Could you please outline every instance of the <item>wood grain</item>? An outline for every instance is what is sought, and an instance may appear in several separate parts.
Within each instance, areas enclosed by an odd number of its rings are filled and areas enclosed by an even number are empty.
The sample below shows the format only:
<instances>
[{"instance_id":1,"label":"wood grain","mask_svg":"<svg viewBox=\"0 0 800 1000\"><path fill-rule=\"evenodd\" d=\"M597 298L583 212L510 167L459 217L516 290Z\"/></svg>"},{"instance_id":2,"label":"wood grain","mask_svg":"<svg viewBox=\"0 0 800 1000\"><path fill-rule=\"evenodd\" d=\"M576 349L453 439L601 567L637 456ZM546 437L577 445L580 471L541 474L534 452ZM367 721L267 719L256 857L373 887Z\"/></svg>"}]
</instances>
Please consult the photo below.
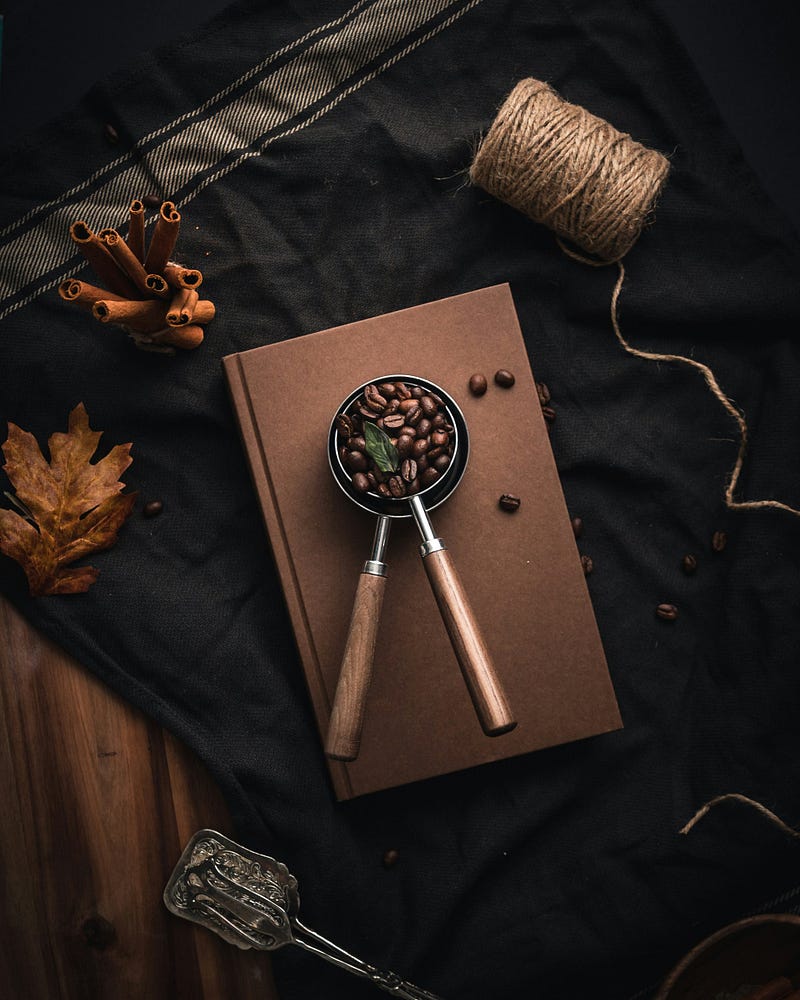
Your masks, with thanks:
<instances>
[{"instance_id":1,"label":"wood grain","mask_svg":"<svg viewBox=\"0 0 800 1000\"><path fill-rule=\"evenodd\" d=\"M0 995L6 1000L219 1000L277 1000L268 955L235 949L208 932L167 913L160 895L187 839L198 828L210 827L232 835L231 823L221 795L199 762L174 738L116 696L49 641L38 635L6 601L0 598L0 789L3 798L0 813Z\"/></svg>"},{"instance_id":2,"label":"wood grain","mask_svg":"<svg viewBox=\"0 0 800 1000\"><path fill-rule=\"evenodd\" d=\"M440 549L423 556L423 563L479 720L487 736L498 736L513 730L516 725L508 701L462 584L453 564L449 550Z\"/></svg>"},{"instance_id":3,"label":"wood grain","mask_svg":"<svg viewBox=\"0 0 800 1000\"><path fill-rule=\"evenodd\" d=\"M333 760L352 761L358 757L369 689L372 677L374 656L387 577L362 572L359 579L327 735L325 753Z\"/></svg>"}]
</instances>

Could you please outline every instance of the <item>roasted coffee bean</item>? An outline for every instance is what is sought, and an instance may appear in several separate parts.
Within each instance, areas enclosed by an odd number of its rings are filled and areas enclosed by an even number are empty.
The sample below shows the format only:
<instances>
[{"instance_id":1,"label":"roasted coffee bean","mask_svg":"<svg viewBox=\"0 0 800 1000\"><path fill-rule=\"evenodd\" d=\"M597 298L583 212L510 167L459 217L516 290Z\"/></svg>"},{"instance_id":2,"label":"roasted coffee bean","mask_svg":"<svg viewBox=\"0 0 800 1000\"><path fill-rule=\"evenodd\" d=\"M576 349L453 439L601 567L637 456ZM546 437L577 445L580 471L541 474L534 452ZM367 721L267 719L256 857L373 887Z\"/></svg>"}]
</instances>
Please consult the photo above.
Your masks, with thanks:
<instances>
[{"instance_id":1,"label":"roasted coffee bean","mask_svg":"<svg viewBox=\"0 0 800 1000\"><path fill-rule=\"evenodd\" d=\"M416 399L415 399L410 396L401 400L399 409L402 413L406 413L410 410L415 408L419 405Z\"/></svg>"},{"instance_id":2,"label":"roasted coffee bean","mask_svg":"<svg viewBox=\"0 0 800 1000\"><path fill-rule=\"evenodd\" d=\"M442 455L447 454L446 448L440 446L435 447L429 449L427 453L426 452L429 463L433 464L437 458L438 458Z\"/></svg>"},{"instance_id":3,"label":"roasted coffee bean","mask_svg":"<svg viewBox=\"0 0 800 1000\"><path fill-rule=\"evenodd\" d=\"M119 139L119 135L115 127L111 123L107 123L103 130L105 139L109 144L114 145L118 143Z\"/></svg>"},{"instance_id":4,"label":"roasted coffee bean","mask_svg":"<svg viewBox=\"0 0 800 1000\"><path fill-rule=\"evenodd\" d=\"M447 469L450 464L451 460L450 456L446 454L439 455L433 462L433 467L442 473Z\"/></svg>"},{"instance_id":5,"label":"roasted coffee bean","mask_svg":"<svg viewBox=\"0 0 800 1000\"><path fill-rule=\"evenodd\" d=\"M592 573L594 567L592 558L590 556L583 554L580 558L582 568L585 576L587 576Z\"/></svg>"},{"instance_id":6,"label":"roasted coffee bean","mask_svg":"<svg viewBox=\"0 0 800 1000\"><path fill-rule=\"evenodd\" d=\"M423 412L420 406L417 404L405 413L405 421L408 426L416 427L423 418Z\"/></svg>"},{"instance_id":7,"label":"roasted coffee bean","mask_svg":"<svg viewBox=\"0 0 800 1000\"><path fill-rule=\"evenodd\" d=\"M423 489L428 487L438 480L440 474L435 468L429 467L424 470L420 476L420 483Z\"/></svg>"},{"instance_id":8,"label":"roasted coffee bean","mask_svg":"<svg viewBox=\"0 0 800 1000\"><path fill-rule=\"evenodd\" d=\"M553 407L549 406L542 406L542 413L545 419L549 423L555 422L556 417L556 412Z\"/></svg>"},{"instance_id":9,"label":"roasted coffee bean","mask_svg":"<svg viewBox=\"0 0 800 1000\"><path fill-rule=\"evenodd\" d=\"M715 531L712 537L711 547L714 552L721 552L726 548L727 542L727 534L723 531Z\"/></svg>"},{"instance_id":10,"label":"roasted coffee bean","mask_svg":"<svg viewBox=\"0 0 800 1000\"><path fill-rule=\"evenodd\" d=\"M442 430L435 430L431 435L431 444L435 447L447 446L450 442L448 433Z\"/></svg>"},{"instance_id":11,"label":"roasted coffee bean","mask_svg":"<svg viewBox=\"0 0 800 1000\"><path fill-rule=\"evenodd\" d=\"M384 482L379 482L375 490L378 494L383 497L388 498L392 497L392 493L388 485Z\"/></svg>"},{"instance_id":12,"label":"roasted coffee bean","mask_svg":"<svg viewBox=\"0 0 800 1000\"><path fill-rule=\"evenodd\" d=\"M454 427L449 423L445 422L441 429L445 430L448 434L452 434L454 431Z\"/></svg>"},{"instance_id":13,"label":"roasted coffee bean","mask_svg":"<svg viewBox=\"0 0 800 1000\"><path fill-rule=\"evenodd\" d=\"M681 566L684 573L688 575L693 575L696 571L698 563L696 557L691 554L687 554L682 558Z\"/></svg>"},{"instance_id":14,"label":"roasted coffee bean","mask_svg":"<svg viewBox=\"0 0 800 1000\"><path fill-rule=\"evenodd\" d=\"M428 395L425 395L421 397L419 402L425 417L430 418L436 414L438 410L437 404L432 397Z\"/></svg>"},{"instance_id":15,"label":"roasted coffee bean","mask_svg":"<svg viewBox=\"0 0 800 1000\"><path fill-rule=\"evenodd\" d=\"M387 406L387 399L379 393L376 385L370 384L365 388L363 393L365 404L369 409L379 413Z\"/></svg>"},{"instance_id":16,"label":"roasted coffee bean","mask_svg":"<svg viewBox=\"0 0 800 1000\"><path fill-rule=\"evenodd\" d=\"M537 394L541 405L545 406L551 401L551 395L548 386L542 382L537 382L536 385Z\"/></svg>"},{"instance_id":17,"label":"roasted coffee bean","mask_svg":"<svg viewBox=\"0 0 800 1000\"><path fill-rule=\"evenodd\" d=\"M395 849L390 849L384 852L382 861L383 865L386 869L393 867L399 859L399 852Z\"/></svg>"},{"instance_id":18,"label":"roasted coffee bean","mask_svg":"<svg viewBox=\"0 0 800 1000\"><path fill-rule=\"evenodd\" d=\"M145 503L142 510L143 517L151 518L159 515L163 510L163 503L159 500L152 500Z\"/></svg>"},{"instance_id":19,"label":"roasted coffee bean","mask_svg":"<svg viewBox=\"0 0 800 1000\"><path fill-rule=\"evenodd\" d=\"M339 434L345 439L351 437L353 433L353 420L346 414L339 414L336 419L336 427Z\"/></svg>"},{"instance_id":20,"label":"roasted coffee bean","mask_svg":"<svg viewBox=\"0 0 800 1000\"><path fill-rule=\"evenodd\" d=\"M414 495L420 491L420 482L419 478L416 478L409 483L408 483L406 487L408 495Z\"/></svg>"},{"instance_id":21,"label":"roasted coffee bean","mask_svg":"<svg viewBox=\"0 0 800 1000\"><path fill-rule=\"evenodd\" d=\"M428 451L429 445L428 439L423 438L415 440L413 445L411 454L413 458L417 459Z\"/></svg>"},{"instance_id":22,"label":"roasted coffee bean","mask_svg":"<svg viewBox=\"0 0 800 1000\"><path fill-rule=\"evenodd\" d=\"M387 433L400 430L404 426L405 420L403 415L399 413L393 413L383 418L383 426Z\"/></svg>"},{"instance_id":23,"label":"roasted coffee bean","mask_svg":"<svg viewBox=\"0 0 800 1000\"><path fill-rule=\"evenodd\" d=\"M404 382L395 382L395 391L399 399L403 400L411 398L411 393L409 389Z\"/></svg>"},{"instance_id":24,"label":"roasted coffee bean","mask_svg":"<svg viewBox=\"0 0 800 1000\"><path fill-rule=\"evenodd\" d=\"M425 392L420 386L412 386L410 390L412 397L418 400L421 399Z\"/></svg>"},{"instance_id":25,"label":"roasted coffee bean","mask_svg":"<svg viewBox=\"0 0 800 1000\"><path fill-rule=\"evenodd\" d=\"M398 412L399 408L400 402L397 398L391 398L385 408L382 415L387 416Z\"/></svg>"},{"instance_id":26,"label":"roasted coffee bean","mask_svg":"<svg viewBox=\"0 0 800 1000\"><path fill-rule=\"evenodd\" d=\"M378 385L378 389L382 395L388 399L394 398L396 395L396 388L394 383L389 382L385 382Z\"/></svg>"},{"instance_id":27,"label":"roasted coffee bean","mask_svg":"<svg viewBox=\"0 0 800 1000\"><path fill-rule=\"evenodd\" d=\"M480 373L476 373L471 376L468 383L470 392L475 396L481 396L486 393L488 386L486 376Z\"/></svg>"},{"instance_id":28,"label":"roasted coffee bean","mask_svg":"<svg viewBox=\"0 0 800 1000\"><path fill-rule=\"evenodd\" d=\"M363 418L370 421L374 421L377 417L377 413L366 406L359 406L356 412Z\"/></svg>"},{"instance_id":29,"label":"roasted coffee bean","mask_svg":"<svg viewBox=\"0 0 800 1000\"><path fill-rule=\"evenodd\" d=\"M416 437L427 437L431 434L432 428L431 421L427 418L423 417L416 426Z\"/></svg>"},{"instance_id":30,"label":"roasted coffee bean","mask_svg":"<svg viewBox=\"0 0 800 1000\"><path fill-rule=\"evenodd\" d=\"M347 452L345 460L346 467L354 472L366 472L369 466L369 460L365 453L358 451Z\"/></svg>"},{"instance_id":31,"label":"roasted coffee bean","mask_svg":"<svg viewBox=\"0 0 800 1000\"><path fill-rule=\"evenodd\" d=\"M674 604L666 603L662 603L657 606L655 613L661 619L667 621L675 621L678 617L678 609Z\"/></svg>"},{"instance_id":32,"label":"roasted coffee bean","mask_svg":"<svg viewBox=\"0 0 800 1000\"><path fill-rule=\"evenodd\" d=\"M416 437L416 428L412 426L408 425L404 425L402 429L400 430L399 435L409 436L413 438L412 439Z\"/></svg>"},{"instance_id":33,"label":"roasted coffee bean","mask_svg":"<svg viewBox=\"0 0 800 1000\"><path fill-rule=\"evenodd\" d=\"M434 402L438 408L445 409L445 404L443 400L436 394L430 391L428 394Z\"/></svg>"},{"instance_id":34,"label":"roasted coffee bean","mask_svg":"<svg viewBox=\"0 0 800 1000\"><path fill-rule=\"evenodd\" d=\"M411 483L418 475L417 462L413 459L406 459L402 462L401 469L401 476L406 483Z\"/></svg>"},{"instance_id":35,"label":"roasted coffee bean","mask_svg":"<svg viewBox=\"0 0 800 1000\"><path fill-rule=\"evenodd\" d=\"M354 435L347 440L347 449L350 451L357 451L366 452L366 441L364 435Z\"/></svg>"},{"instance_id":36,"label":"roasted coffee bean","mask_svg":"<svg viewBox=\"0 0 800 1000\"><path fill-rule=\"evenodd\" d=\"M408 434L401 434L396 441L395 446L401 459L406 458L411 455L415 438Z\"/></svg>"},{"instance_id":37,"label":"roasted coffee bean","mask_svg":"<svg viewBox=\"0 0 800 1000\"><path fill-rule=\"evenodd\" d=\"M372 471L367 471L366 476L370 484L370 488L374 488L377 484L377 479Z\"/></svg>"},{"instance_id":38,"label":"roasted coffee bean","mask_svg":"<svg viewBox=\"0 0 800 1000\"><path fill-rule=\"evenodd\" d=\"M359 492L368 492L373 485L368 476L360 472L356 472L352 478L352 486Z\"/></svg>"},{"instance_id":39,"label":"roasted coffee bean","mask_svg":"<svg viewBox=\"0 0 800 1000\"><path fill-rule=\"evenodd\" d=\"M438 413L431 419L432 427L435 429L442 429L446 423L446 419L442 413Z\"/></svg>"},{"instance_id":40,"label":"roasted coffee bean","mask_svg":"<svg viewBox=\"0 0 800 1000\"><path fill-rule=\"evenodd\" d=\"M511 494L502 494L497 502L500 508L506 511L511 512L518 510L521 504L520 498Z\"/></svg>"},{"instance_id":41,"label":"roasted coffee bean","mask_svg":"<svg viewBox=\"0 0 800 1000\"><path fill-rule=\"evenodd\" d=\"M494 374L494 380L497 385L504 388L511 388L515 383L515 376L509 370L501 369Z\"/></svg>"},{"instance_id":42,"label":"roasted coffee bean","mask_svg":"<svg viewBox=\"0 0 800 1000\"><path fill-rule=\"evenodd\" d=\"M575 539L581 537L583 533L583 523L581 517L574 517L571 521L572 528Z\"/></svg>"},{"instance_id":43,"label":"roasted coffee bean","mask_svg":"<svg viewBox=\"0 0 800 1000\"><path fill-rule=\"evenodd\" d=\"M141 199L143 206L154 211L160 209L163 200L158 196L154 194L146 194Z\"/></svg>"},{"instance_id":44,"label":"roasted coffee bean","mask_svg":"<svg viewBox=\"0 0 800 1000\"><path fill-rule=\"evenodd\" d=\"M416 459L417 463L418 474L421 475L429 466L429 462L428 457L425 453Z\"/></svg>"},{"instance_id":45,"label":"roasted coffee bean","mask_svg":"<svg viewBox=\"0 0 800 1000\"><path fill-rule=\"evenodd\" d=\"M391 493L394 498L400 498L404 496L406 492L404 481L400 475L395 475L390 478L387 484Z\"/></svg>"}]
</instances>

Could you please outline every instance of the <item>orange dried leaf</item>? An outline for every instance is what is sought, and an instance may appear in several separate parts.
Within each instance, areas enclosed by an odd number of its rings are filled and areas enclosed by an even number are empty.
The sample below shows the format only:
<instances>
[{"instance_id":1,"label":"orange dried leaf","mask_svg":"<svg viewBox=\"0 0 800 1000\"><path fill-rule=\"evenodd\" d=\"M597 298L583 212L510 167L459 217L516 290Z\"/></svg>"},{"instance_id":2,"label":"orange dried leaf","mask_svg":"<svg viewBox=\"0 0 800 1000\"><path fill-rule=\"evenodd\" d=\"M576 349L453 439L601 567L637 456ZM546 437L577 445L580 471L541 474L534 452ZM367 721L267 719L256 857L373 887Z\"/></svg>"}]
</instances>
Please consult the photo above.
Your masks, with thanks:
<instances>
[{"instance_id":1,"label":"orange dried leaf","mask_svg":"<svg viewBox=\"0 0 800 1000\"><path fill-rule=\"evenodd\" d=\"M120 495L124 485L118 478L131 463L130 443L116 446L99 462L91 463L102 432L91 431L85 406L81 403L70 413L68 434L56 433L49 438L50 463L46 461L33 435L9 422L8 438L2 449L5 459L4 469L16 491L16 499L30 514L29 519L10 509L0 509L0 550L21 564L26 574L32 596L85 592L96 581L99 572L93 567L69 568L70 564L82 557L111 547L115 542L120 528L132 511L137 494Z\"/></svg>"}]
</instances>

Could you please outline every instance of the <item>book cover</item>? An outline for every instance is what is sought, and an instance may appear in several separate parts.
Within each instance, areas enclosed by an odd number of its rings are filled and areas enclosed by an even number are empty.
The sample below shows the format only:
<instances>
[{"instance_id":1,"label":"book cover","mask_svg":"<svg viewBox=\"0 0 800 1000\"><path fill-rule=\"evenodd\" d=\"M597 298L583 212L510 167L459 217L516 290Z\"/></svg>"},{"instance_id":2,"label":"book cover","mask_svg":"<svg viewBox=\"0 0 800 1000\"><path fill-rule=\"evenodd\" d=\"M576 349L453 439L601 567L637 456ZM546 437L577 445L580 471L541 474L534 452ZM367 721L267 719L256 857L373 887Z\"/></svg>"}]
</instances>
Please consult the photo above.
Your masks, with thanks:
<instances>
[{"instance_id":1,"label":"book cover","mask_svg":"<svg viewBox=\"0 0 800 1000\"><path fill-rule=\"evenodd\" d=\"M376 519L350 502L334 481L327 460L327 433L340 402L360 383L404 372L440 384L462 409L469 429L470 451L468 466L458 489L430 516L451 553L518 724L512 732L492 738L483 735L418 554L419 534L411 518L393 522L386 559L389 569L360 754L354 762L328 761L336 796L344 799L611 731L622 725L510 289L505 283L225 357L223 364L294 631L323 746L359 575L370 550ZM478 371L488 376L489 390L481 397L469 393L469 378ZM512 388L499 388L491 379L499 368L515 374ZM508 513L497 504L503 492L520 497L520 509Z\"/></svg>"}]
</instances>

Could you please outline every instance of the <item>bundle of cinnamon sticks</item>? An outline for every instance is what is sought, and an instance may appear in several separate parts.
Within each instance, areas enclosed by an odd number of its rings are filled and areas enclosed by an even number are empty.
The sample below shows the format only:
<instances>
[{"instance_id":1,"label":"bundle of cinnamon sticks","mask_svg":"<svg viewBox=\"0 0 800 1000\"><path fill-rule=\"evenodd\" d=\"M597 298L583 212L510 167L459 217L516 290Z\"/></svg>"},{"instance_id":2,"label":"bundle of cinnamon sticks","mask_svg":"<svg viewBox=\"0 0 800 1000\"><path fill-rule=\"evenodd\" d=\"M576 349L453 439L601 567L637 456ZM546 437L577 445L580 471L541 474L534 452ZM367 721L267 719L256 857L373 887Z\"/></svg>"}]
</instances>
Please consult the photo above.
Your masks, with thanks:
<instances>
[{"instance_id":1,"label":"bundle of cinnamon sticks","mask_svg":"<svg viewBox=\"0 0 800 1000\"><path fill-rule=\"evenodd\" d=\"M149 246L145 247L144 201L135 198L130 205L128 234L124 239L114 228L106 228L95 234L84 221L75 221L70 229L70 237L92 267L103 288L74 277L64 280L59 287L60 297L88 309L99 322L117 325L126 330L139 348L173 354L175 348L194 349L204 340L204 328L215 316L215 307L211 301L199 297L198 289L204 278L199 270L182 266L170 260L178 238L181 217L173 202L166 201L161 205Z\"/></svg>"}]
</instances>

